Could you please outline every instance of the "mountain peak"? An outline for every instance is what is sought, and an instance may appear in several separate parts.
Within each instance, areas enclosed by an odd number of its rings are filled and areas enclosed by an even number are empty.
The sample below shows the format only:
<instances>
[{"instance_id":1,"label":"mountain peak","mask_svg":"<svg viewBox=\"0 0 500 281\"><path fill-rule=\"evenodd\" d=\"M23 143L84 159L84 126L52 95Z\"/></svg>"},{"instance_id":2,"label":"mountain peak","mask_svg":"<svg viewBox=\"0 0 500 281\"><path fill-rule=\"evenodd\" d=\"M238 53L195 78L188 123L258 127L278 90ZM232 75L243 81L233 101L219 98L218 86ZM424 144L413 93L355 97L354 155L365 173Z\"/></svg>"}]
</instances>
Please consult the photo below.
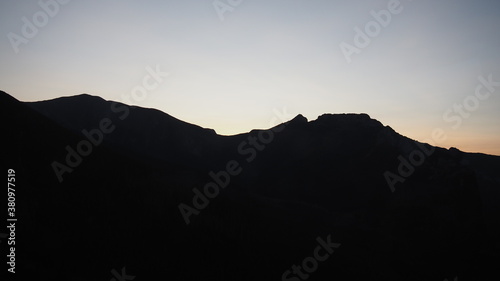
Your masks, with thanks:
<instances>
[{"instance_id":1,"label":"mountain peak","mask_svg":"<svg viewBox=\"0 0 500 281\"><path fill-rule=\"evenodd\" d=\"M334 114L330 113L326 113L319 116L318 119L334 119L355 120L370 120L371 118L368 114L364 113L336 113Z\"/></svg>"},{"instance_id":2,"label":"mountain peak","mask_svg":"<svg viewBox=\"0 0 500 281\"><path fill-rule=\"evenodd\" d=\"M308 121L308 119L301 114L299 114L296 116L291 120L288 122L299 123L307 123Z\"/></svg>"},{"instance_id":3,"label":"mountain peak","mask_svg":"<svg viewBox=\"0 0 500 281\"><path fill-rule=\"evenodd\" d=\"M83 100L94 101L105 101L102 97L88 94L87 93L82 93L82 94L71 96L58 98L62 100L69 99Z\"/></svg>"},{"instance_id":4,"label":"mountain peak","mask_svg":"<svg viewBox=\"0 0 500 281\"><path fill-rule=\"evenodd\" d=\"M315 121L319 124L324 124L336 126L342 126L355 127L359 126L378 127L383 127L382 123L375 119L372 119L368 114L364 113L351 113L333 114L324 114L319 116Z\"/></svg>"}]
</instances>

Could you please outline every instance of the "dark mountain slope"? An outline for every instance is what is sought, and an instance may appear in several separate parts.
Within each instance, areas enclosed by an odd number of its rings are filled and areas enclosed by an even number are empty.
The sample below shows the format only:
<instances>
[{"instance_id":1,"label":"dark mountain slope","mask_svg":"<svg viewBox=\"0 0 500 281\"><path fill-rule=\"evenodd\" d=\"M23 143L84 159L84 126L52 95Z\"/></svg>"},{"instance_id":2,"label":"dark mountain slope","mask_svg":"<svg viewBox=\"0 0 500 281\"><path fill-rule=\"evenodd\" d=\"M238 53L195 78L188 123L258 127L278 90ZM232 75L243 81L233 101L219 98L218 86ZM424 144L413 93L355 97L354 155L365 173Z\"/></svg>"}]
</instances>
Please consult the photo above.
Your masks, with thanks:
<instances>
[{"instance_id":1,"label":"dark mountain slope","mask_svg":"<svg viewBox=\"0 0 500 281\"><path fill-rule=\"evenodd\" d=\"M484 176L494 169L482 170L483 159L490 165L497 163L498 157L486 157L438 148L403 182L397 183L393 194L384 177L386 170L397 173L400 155L406 159L420 145L363 114L326 114L309 123L302 115L271 130L257 130L235 136L221 137L209 130L185 123L158 111L116 104L85 95L26 105L1 92L2 127L10 129L4 164L15 167L19 183L19 252L18 272L45 280L110 280L112 268L120 272L124 265L128 274L137 276L135 280L153 280L160 277L175 280L280 280L284 272L313 254L319 236L324 239L329 235L340 245L307 280L444 280L459 276L458 280L490 280L500 259L496 236L498 217L491 205L499 183ZM110 133L103 133L104 140L59 183L51 166L52 161L65 162L66 146L76 147L86 138L80 131L97 129L104 118L108 118L116 128ZM230 177L230 183L186 224L178 208L181 203L193 206L193 188L203 191L203 187L214 180L208 173L225 171L227 162L235 160L242 171L239 175ZM251 137L259 144L251 146ZM128 110L129 116L119 119Z\"/></svg>"},{"instance_id":2,"label":"dark mountain slope","mask_svg":"<svg viewBox=\"0 0 500 281\"><path fill-rule=\"evenodd\" d=\"M198 163L212 158L211 151L206 144L217 142L220 137L212 130L206 129L184 122L157 110L126 106L120 103L105 101L101 98L84 94L73 97L65 97L43 102L28 103L26 104L69 130L80 133L84 130L89 132L100 128L100 123L104 119L109 119L116 128L110 133L104 133L105 141L116 148L123 149L127 153L134 153L154 159L159 159L163 160L176 159L175 164L194 165L198 166L207 163Z\"/></svg>"}]
</instances>

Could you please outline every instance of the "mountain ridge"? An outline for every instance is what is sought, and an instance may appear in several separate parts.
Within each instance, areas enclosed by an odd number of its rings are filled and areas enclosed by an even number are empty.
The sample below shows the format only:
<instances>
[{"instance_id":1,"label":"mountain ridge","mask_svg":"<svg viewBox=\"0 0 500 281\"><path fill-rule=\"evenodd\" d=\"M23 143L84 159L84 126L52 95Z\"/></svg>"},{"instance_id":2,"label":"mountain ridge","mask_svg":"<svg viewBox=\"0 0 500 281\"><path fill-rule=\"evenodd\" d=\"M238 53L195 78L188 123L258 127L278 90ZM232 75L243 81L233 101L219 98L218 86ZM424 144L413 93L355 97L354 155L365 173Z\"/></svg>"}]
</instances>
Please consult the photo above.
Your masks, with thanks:
<instances>
[{"instance_id":1,"label":"mountain ridge","mask_svg":"<svg viewBox=\"0 0 500 281\"><path fill-rule=\"evenodd\" d=\"M384 125L378 120L371 118L369 114L365 113L325 113L320 115L314 120L309 120L300 113L288 121L283 121L283 123L294 124L294 123L301 124L316 122L318 123L330 121L330 125L335 124L341 125L344 122L351 122L353 123L344 125L349 125L362 124L362 122L367 122L364 124L370 124L375 127L379 126L386 127L389 134L394 133L414 141L418 141L402 135L395 131L388 125ZM73 104L83 102L84 106L92 105L89 101L111 103L116 103L122 105L126 105L120 102L110 100L106 100L99 96L84 93L79 95L69 96L33 102L24 102L28 105L45 115L53 119L60 119L62 118L51 117L48 110L43 110L43 106L37 106L38 104L49 103L54 103L56 104L61 101L69 101ZM145 108L137 106L128 106L132 108L139 108L145 110L155 111L159 113L158 115L166 116L176 121L178 121L216 133L218 136L225 136L229 137L249 133L255 130L268 130L273 128L263 129L253 129L248 132L246 132L230 135L223 135L217 134L213 128L205 128L182 120L172 116L165 112L154 108ZM467 152L470 153L477 153L486 155L499 156L481 152ZM454 146L447 149L457 149L462 152L464 152ZM55 105L59 107L64 107L64 105Z\"/></svg>"},{"instance_id":2,"label":"mountain ridge","mask_svg":"<svg viewBox=\"0 0 500 281\"><path fill-rule=\"evenodd\" d=\"M70 97L56 106L49 101L35 105L21 102L0 93L1 125L9 129L5 157L18 174L19 196L25 202L18 212L23 221L18 230L25 235L18 251L24 256L46 256L46 259L30 259L18 265L21 272L45 272L46 280L88 279L109 274L110 268L127 267L127 273L149 279L168 274L172 279L187 280L278 280L290 266L310 255L316 238L329 236L341 245L309 280L333 278L340 280L442 280L450 276L458 276L460 280L488 280L499 261L500 209L498 205L500 183L494 173L500 165L498 156L489 157L436 147L392 193L383 175L387 170L397 174L402 157L408 160L414 150L422 151L419 144L364 114L325 114L311 121L300 115L274 127L231 136L222 136L203 128L165 117L162 112L116 103L115 112L110 110L112 102L94 99L95 103L72 104ZM209 183L222 184L229 163L240 169L240 174L227 178L226 186L203 208L195 207ZM68 147L77 152L89 138L82 130L96 132L101 129L102 142L80 156L81 162L70 167ZM198 209L187 225L179 209L181 203ZM63 181L59 182L51 166L55 161L73 170L63 174ZM75 265L88 264L85 271L75 271ZM108 126L100 127L100 120L109 118ZM67 257L57 263L51 263L59 256ZM116 128L107 134L110 123Z\"/></svg>"}]
</instances>

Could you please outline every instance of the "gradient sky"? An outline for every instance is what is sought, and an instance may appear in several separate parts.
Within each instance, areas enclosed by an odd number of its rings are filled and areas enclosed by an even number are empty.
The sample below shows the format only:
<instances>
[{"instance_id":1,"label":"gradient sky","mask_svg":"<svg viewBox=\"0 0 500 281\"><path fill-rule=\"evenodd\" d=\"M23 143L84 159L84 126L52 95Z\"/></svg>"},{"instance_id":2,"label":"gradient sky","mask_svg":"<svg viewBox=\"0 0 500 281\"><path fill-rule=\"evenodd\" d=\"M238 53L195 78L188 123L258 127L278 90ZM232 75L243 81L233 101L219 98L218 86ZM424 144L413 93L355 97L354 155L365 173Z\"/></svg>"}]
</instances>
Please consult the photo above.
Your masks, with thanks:
<instances>
[{"instance_id":1,"label":"gradient sky","mask_svg":"<svg viewBox=\"0 0 500 281\"><path fill-rule=\"evenodd\" d=\"M142 100L131 100L131 104L159 109L184 121L215 129L220 134L233 134L248 131L253 128L268 128L277 113L285 108L291 117L300 113L312 120L324 113L364 112L406 136L421 141L428 140L435 129L441 127L447 138L434 144L447 148L453 146L465 151L500 155L500 86L488 97L474 105L474 92L480 83L477 77L492 75L492 80L500 82L500 0L460 1L442 0L400 1L400 13L392 14L390 22L371 38L370 44L351 56L350 64L339 46L343 42L354 46L355 27L362 29L375 18L369 12L386 9L391 1L272 0L219 0L226 5L235 4L220 18L212 0L98 0L72 0L65 4L58 4L58 11L43 25L43 10L38 1L2 0L0 4L0 88L22 101L34 101L85 93L123 102L135 87L141 85L149 66L170 74ZM15 51L8 34L22 36L23 17L33 24L33 15L38 15L39 30ZM455 118L454 122L444 120L443 114L465 100L471 102L465 118L452 111L447 118Z\"/></svg>"}]
</instances>

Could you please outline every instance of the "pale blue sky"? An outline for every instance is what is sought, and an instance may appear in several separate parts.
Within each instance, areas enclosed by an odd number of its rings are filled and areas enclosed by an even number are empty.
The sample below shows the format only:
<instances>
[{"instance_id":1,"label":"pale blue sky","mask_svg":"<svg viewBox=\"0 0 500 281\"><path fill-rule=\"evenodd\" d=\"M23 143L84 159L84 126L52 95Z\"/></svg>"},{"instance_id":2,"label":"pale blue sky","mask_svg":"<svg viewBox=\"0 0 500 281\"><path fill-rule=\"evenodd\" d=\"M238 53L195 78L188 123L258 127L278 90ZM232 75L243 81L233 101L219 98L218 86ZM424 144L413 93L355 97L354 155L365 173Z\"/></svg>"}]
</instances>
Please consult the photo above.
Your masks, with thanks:
<instances>
[{"instance_id":1,"label":"pale blue sky","mask_svg":"<svg viewBox=\"0 0 500 281\"><path fill-rule=\"evenodd\" d=\"M436 144L445 147L454 146L466 151L483 152L500 155L500 85L486 100L480 100L476 109L454 130L455 122L446 122L442 114L475 92L480 74L500 82L500 2L495 0L461 1L442 0L400 1L401 13L391 15L391 21L372 38L370 44L352 56L349 64L340 47L342 41L354 46L355 28L364 29L366 24L374 19L370 12L386 9L391 1L261 0L243 0L220 18L211 0L135 0L72 0L65 4L58 4L59 10L24 44L14 47L8 35L13 32L22 38L23 16L33 23L33 15L39 14L38 21L43 21L43 10L38 1L5 0L0 3L0 88L24 102L86 93L125 102L123 96L129 96L133 88L141 85L149 66L170 74L142 100L132 100L132 104L156 108L185 121L214 129L223 135L245 132L253 128L268 128L275 115L274 111L286 108L291 115L301 113L311 121L323 113L364 112L409 137L422 141L429 138L434 128L443 128L448 139ZM237 0L219 0L229 5ZM461 116L454 112L449 116ZM41 3L56 3L47 0Z\"/></svg>"}]
</instances>

